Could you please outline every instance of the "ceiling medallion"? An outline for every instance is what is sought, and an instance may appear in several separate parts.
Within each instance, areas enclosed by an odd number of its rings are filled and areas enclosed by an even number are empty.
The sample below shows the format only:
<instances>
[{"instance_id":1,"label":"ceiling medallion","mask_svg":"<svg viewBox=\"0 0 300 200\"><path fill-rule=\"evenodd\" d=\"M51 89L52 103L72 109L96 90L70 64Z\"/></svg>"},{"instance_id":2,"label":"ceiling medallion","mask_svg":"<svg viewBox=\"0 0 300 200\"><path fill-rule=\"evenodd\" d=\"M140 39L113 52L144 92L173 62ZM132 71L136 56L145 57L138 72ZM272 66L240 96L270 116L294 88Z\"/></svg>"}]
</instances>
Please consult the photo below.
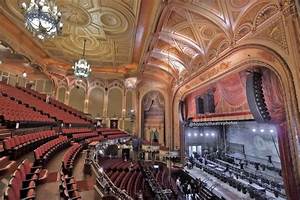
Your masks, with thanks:
<instances>
[{"instance_id":1,"label":"ceiling medallion","mask_svg":"<svg viewBox=\"0 0 300 200\"><path fill-rule=\"evenodd\" d=\"M126 78L124 82L124 84L127 90L132 90L136 88L137 80L137 78L135 77L129 77L131 78Z\"/></svg>"},{"instance_id":2,"label":"ceiling medallion","mask_svg":"<svg viewBox=\"0 0 300 200\"><path fill-rule=\"evenodd\" d=\"M25 23L26 28L33 33L33 35L42 40L50 38L53 38L59 34L60 34L62 29L63 25L61 21L61 13L58 9L53 0L31 0L29 4L26 4L24 1L21 5L24 13Z\"/></svg>"},{"instance_id":3,"label":"ceiling medallion","mask_svg":"<svg viewBox=\"0 0 300 200\"><path fill-rule=\"evenodd\" d=\"M83 53L82 58L77 61L72 68L73 70L74 68L74 74L77 78L81 79L82 78L87 78L89 75L91 71L90 65L87 62L85 58L85 49L86 39L84 39Z\"/></svg>"}]
</instances>

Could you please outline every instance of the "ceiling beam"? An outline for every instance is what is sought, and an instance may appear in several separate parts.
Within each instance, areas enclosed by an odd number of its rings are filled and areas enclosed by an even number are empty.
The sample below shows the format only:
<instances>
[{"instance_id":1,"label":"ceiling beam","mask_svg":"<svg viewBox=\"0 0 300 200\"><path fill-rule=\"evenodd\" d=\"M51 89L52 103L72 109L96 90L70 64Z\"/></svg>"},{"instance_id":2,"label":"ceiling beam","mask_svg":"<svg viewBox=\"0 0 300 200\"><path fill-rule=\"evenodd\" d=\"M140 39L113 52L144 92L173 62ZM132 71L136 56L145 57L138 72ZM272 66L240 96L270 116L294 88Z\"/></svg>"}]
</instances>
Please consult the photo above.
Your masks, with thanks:
<instances>
[{"instance_id":1,"label":"ceiling beam","mask_svg":"<svg viewBox=\"0 0 300 200\"><path fill-rule=\"evenodd\" d=\"M144 52L147 39L153 27L156 23L154 21L156 20L158 13L159 7L161 3L161 1L155 0L156 1L150 0L142 0L140 10L138 22L136 30L135 41L133 55L133 63L140 63L142 52Z\"/></svg>"}]
</instances>

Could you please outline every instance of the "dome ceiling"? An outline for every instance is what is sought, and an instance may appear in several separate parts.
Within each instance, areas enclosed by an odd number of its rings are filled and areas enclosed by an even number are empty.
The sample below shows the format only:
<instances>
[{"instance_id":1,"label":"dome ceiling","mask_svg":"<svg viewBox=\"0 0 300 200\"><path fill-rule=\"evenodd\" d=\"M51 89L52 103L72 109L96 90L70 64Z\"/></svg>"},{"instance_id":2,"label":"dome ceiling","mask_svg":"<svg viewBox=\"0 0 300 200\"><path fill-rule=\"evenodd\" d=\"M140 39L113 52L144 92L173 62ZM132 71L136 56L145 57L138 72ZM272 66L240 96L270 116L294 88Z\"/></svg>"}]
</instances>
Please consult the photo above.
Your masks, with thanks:
<instances>
[{"instance_id":1,"label":"dome ceiling","mask_svg":"<svg viewBox=\"0 0 300 200\"><path fill-rule=\"evenodd\" d=\"M150 1L132 0L56 0L56 2L62 14L62 21L64 25L62 34L50 40L42 41L32 37L30 33L24 28L24 19L21 9L21 3L28 0L4 0L0 2L0 7L6 17L11 20L17 27L23 31L26 35L43 53L47 55L47 61L43 63L48 67L52 65L62 67L69 72L73 63L81 57L83 50L83 41L87 38L86 47L86 58L92 66L93 70L101 72L102 68L105 73L115 71L125 73L135 73L140 58L133 58L134 51L142 51L143 47L139 43L139 49L134 49L137 46L136 41L137 34L145 35L145 31L136 31L141 25L139 22L140 12L145 12L140 10L141 6L144 10L146 5L149 8L155 4ZM151 21L146 21L142 26L148 26ZM150 12L154 16L156 14Z\"/></svg>"},{"instance_id":2,"label":"dome ceiling","mask_svg":"<svg viewBox=\"0 0 300 200\"><path fill-rule=\"evenodd\" d=\"M87 39L86 50L87 58L92 65L101 66L118 66L118 65L131 63L133 49L136 24L138 17L139 0L134 0L115 2L117 1L81 0L58 0L57 4L62 13L62 22L64 23L63 34L60 36L50 40L42 41L37 41L48 54L51 58L62 60L71 63L75 61L81 56L83 49L83 41L85 37ZM16 0L4 0L2 4L12 14L13 18L23 25L23 16L21 13L20 3L24 1Z\"/></svg>"}]
</instances>

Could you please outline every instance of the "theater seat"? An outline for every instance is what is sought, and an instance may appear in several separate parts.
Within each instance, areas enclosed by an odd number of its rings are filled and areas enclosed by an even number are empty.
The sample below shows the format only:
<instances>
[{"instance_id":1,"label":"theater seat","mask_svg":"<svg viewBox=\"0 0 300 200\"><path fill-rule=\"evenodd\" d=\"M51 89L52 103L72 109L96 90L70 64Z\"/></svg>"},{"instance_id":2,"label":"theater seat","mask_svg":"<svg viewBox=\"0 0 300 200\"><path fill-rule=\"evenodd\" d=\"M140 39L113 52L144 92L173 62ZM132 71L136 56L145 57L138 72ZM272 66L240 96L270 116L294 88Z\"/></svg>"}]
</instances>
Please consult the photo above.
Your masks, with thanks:
<instances>
[{"instance_id":1,"label":"theater seat","mask_svg":"<svg viewBox=\"0 0 300 200\"><path fill-rule=\"evenodd\" d=\"M2 175L8 172L9 170L9 168L10 170L12 166L15 165L16 162L14 161L10 161L7 156L4 156L0 158L0 175Z\"/></svg>"}]
</instances>

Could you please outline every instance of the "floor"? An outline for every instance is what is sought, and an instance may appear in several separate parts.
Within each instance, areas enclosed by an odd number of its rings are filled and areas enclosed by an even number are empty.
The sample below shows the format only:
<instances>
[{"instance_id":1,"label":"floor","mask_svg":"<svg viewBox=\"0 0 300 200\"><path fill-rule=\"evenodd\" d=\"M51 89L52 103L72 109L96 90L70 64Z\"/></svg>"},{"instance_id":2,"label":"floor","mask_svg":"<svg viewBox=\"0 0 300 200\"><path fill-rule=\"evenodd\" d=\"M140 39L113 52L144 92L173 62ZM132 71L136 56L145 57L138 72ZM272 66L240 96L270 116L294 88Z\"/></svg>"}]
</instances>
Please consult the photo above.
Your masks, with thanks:
<instances>
[{"instance_id":1,"label":"floor","mask_svg":"<svg viewBox=\"0 0 300 200\"><path fill-rule=\"evenodd\" d=\"M47 167L49 174L47 179L47 183L42 184L38 186L37 191L37 200L48 200L46 199L53 200L60 199L59 188L59 180L58 182L59 177L57 174L60 169L61 165L61 161L65 152L67 151L67 149L60 152L53 157L48 164ZM94 198L94 192L93 187L95 182L95 178L91 176L83 174L83 168L85 156L85 151L84 151L79 154L79 155L74 165L73 174L77 182L82 199L87 200L95 199Z\"/></svg>"},{"instance_id":2,"label":"floor","mask_svg":"<svg viewBox=\"0 0 300 200\"><path fill-rule=\"evenodd\" d=\"M235 200L239 199L244 200L254 200L252 199L251 199L248 193L244 194L236 189L224 183L215 177L205 172L198 168L194 167L193 169L189 169L185 168L186 172L187 170L191 176L195 178L199 178L207 183L208 188L209 188L213 189L211 191L218 196L222 196L227 200ZM267 195L272 199L280 200L284 200L284 199L279 197L277 198L271 193L267 192Z\"/></svg>"}]
</instances>

